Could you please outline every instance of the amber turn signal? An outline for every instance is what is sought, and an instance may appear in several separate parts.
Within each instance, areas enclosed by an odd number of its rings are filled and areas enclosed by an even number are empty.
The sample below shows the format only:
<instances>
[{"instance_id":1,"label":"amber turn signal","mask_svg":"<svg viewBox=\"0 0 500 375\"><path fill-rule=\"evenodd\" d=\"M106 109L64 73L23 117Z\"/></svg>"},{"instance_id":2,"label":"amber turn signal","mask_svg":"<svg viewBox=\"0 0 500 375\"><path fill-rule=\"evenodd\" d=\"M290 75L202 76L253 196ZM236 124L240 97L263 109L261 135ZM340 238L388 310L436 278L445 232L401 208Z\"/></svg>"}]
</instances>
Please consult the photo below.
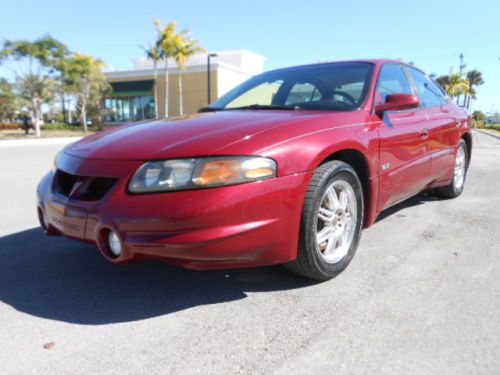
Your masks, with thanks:
<instances>
[{"instance_id":1,"label":"amber turn signal","mask_svg":"<svg viewBox=\"0 0 500 375\"><path fill-rule=\"evenodd\" d=\"M193 181L196 185L205 186L217 186L234 184L268 178L276 176L276 163L270 159L258 157L225 157L223 158L215 158L201 163L195 172L193 177Z\"/></svg>"},{"instance_id":2,"label":"amber turn signal","mask_svg":"<svg viewBox=\"0 0 500 375\"><path fill-rule=\"evenodd\" d=\"M227 181L235 180L240 178L242 174L242 163L238 160L219 160L217 161L211 161L204 164L199 177L197 177L195 182L200 185L208 185L224 183Z\"/></svg>"}]
</instances>

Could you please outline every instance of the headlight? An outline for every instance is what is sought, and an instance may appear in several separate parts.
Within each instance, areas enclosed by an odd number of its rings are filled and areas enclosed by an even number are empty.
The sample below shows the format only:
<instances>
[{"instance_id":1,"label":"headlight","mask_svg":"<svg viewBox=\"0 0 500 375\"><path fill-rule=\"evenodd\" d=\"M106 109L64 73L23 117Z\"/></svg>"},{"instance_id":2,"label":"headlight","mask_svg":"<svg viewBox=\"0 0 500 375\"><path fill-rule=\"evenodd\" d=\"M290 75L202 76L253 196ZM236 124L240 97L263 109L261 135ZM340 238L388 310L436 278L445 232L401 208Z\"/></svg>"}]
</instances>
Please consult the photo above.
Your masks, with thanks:
<instances>
[{"instance_id":1,"label":"headlight","mask_svg":"<svg viewBox=\"0 0 500 375\"><path fill-rule=\"evenodd\" d=\"M140 193L194 189L230 185L276 177L276 164L274 160L261 157L215 157L214 158L184 159L146 162L136 171L129 184L129 190L134 193Z\"/></svg>"}]
</instances>

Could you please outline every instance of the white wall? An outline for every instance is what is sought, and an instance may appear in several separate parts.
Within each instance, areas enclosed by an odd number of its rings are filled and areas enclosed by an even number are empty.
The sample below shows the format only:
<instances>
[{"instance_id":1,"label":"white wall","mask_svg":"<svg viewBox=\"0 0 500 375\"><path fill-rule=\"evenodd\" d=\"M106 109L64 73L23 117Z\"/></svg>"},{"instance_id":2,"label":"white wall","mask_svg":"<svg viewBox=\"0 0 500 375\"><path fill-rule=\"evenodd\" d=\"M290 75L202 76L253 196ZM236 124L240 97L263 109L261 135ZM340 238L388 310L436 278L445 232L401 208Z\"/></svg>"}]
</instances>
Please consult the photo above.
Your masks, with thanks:
<instances>
[{"instance_id":1,"label":"white wall","mask_svg":"<svg viewBox=\"0 0 500 375\"><path fill-rule=\"evenodd\" d=\"M220 97L236 86L253 76L247 73L242 72L221 64L220 63L218 67L217 78L217 93L218 97Z\"/></svg>"},{"instance_id":2,"label":"white wall","mask_svg":"<svg viewBox=\"0 0 500 375\"><path fill-rule=\"evenodd\" d=\"M244 49L238 49L240 50L223 51L217 52L218 57L212 57L211 62L215 64L218 63L229 65L250 75L255 75L261 73L264 67L265 57L251 51ZM207 59L207 55L203 53L191 57L188 62L188 68L196 66L206 69ZM134 66L134 70L153 69L153 62L143 57L133 59ZM169 59L168 63L168 67L175 70L176 64L173 59ZM159 68L163 68L164 64L160 61Z\"/></svg>"}]
</instances>

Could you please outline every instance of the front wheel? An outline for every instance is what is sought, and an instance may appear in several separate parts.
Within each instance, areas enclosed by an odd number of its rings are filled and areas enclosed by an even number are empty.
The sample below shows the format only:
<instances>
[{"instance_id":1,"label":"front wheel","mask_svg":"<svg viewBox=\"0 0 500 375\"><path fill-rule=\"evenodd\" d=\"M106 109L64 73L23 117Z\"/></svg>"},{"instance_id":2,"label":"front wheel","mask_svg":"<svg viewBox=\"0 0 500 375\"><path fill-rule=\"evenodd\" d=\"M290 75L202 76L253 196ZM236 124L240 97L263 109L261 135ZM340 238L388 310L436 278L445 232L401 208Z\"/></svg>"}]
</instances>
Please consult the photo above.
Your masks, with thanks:
<instances>
[{"instance_id":1,"label":"front wheel","mask_svg":"<svg viewBox=\"0 0 500 375\"><path fill-rule=\"evenodd\" d=\"M360 181L354 169L346 163L339 161L333 161L324 164L316 170L306 193L302 216L298 254L297 258L286 265L291 271L305 277L321 281L333 278L347 267L356 251L360 238L363 220L364 206L362 188Z\"/></svg>"},{"instance_id":2,"label":"front wheel","mask_svg":"<svg viewBox=\"0 0 500 375\"><path fill-rule=\"evenodd\" d=\"M454 176L452 181L449 185L442 187L436 188L435 191L438 196L449 199L458 197L462 193L464 189L467 172L468 162L468 153L467 146L463 138L459 143L457 149L455 157L454 166Z\"/></svg>"}]
</instances>

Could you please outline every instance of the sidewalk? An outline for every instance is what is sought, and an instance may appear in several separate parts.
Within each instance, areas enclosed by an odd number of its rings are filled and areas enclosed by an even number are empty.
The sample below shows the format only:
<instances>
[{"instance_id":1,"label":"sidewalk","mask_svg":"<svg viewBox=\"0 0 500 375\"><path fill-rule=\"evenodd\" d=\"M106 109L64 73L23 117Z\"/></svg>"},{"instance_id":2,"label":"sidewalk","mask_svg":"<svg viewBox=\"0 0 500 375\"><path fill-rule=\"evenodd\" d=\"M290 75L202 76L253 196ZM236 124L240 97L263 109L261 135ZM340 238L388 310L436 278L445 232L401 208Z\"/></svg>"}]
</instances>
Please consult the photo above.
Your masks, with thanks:
<instances>
[{"instance_id":1,"label":"sidewalk","mask_svg":"<svg viewBox=\"0 0 500 375\"><path fill-rule=\"evenodd\" d=\"M57 137L55 138L51 138L29 139L22 139L4 140L0 140L0 148L12 147L23 146L48 145L59 144L68 144L77 141L83 137Z\"/></svg>"},{"instance_id":2,"label":"sidewalk","mask_svg":"<svg viewBox=\"0 0 500 375\"><path fill-rule=\"evenodd\" d=\"M481 129L477 129L473 129L478 132L489 136L494 138L498 140L500 140L500 134L497 134L493 132L491 132L487 130Z\"/></svg>"}]
</instances>

